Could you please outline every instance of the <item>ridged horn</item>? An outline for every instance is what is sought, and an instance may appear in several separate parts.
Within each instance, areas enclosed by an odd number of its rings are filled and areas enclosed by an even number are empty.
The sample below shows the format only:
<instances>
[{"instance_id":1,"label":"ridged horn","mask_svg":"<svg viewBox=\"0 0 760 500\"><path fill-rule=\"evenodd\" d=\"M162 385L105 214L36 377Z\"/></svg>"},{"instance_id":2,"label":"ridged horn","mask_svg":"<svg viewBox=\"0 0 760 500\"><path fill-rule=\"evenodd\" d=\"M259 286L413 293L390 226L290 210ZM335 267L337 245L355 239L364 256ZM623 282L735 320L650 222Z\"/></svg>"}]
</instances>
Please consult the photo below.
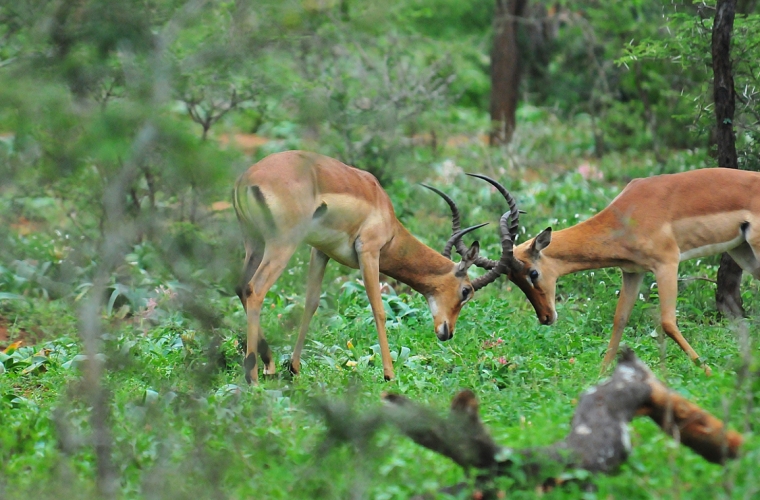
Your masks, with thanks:
<instances>
[{"instance_id":1,"label":"ridged horn","mask_svg":"<svg viewBox=\"0 0 760 500\"><path fill-rule=\"evenodd\" d=\"M452 213L452 235L456 234L460 229L461 219L459 210L454 200L440 190L432 186L424 184L420 185L434 192L443 198L444 200L449 206ZM456 249L459 254L463 256L467 250L465 243L460 239L455 242Z\"/></svg>"},{"instance_id":2,"label":"ridged horn","mask_svg":"<svg viewBox=\"0 0 760 500\"><path fill-rule=\"evenodd\" d=\"M520 212L517 208L517 203L515 199L504 186L495 180L485 175L472 173L467 173L467 175L484 180L494 186L506 200L510 210L511 219L509 227L509 233L513 242L517 240L519 225L519 216Z\"/></svg>"},{"instance_id":3,"label":"ridged horn","mask_svg":"<svg viewBox=\"0 0 760 500\"><path fill-rule=\"evenodd\" d=\"M453 235L450 238L447 242L441 254L445 257L451 259L451 251L452 247L456 244L456 242L461 240L462 236L474 230L484 226L489 223L482 223L477 225L468 227L457 232Z\"/></svg>"},{"instance_id":4,"label":"ridged horn","mask_svg":"<svg viewBox=\"0 0 760 500\"><path fill-rule=\"evenodd\" d=\"M494 263L493 267L489 269L487 273L473 280L472 283L474 290L478 290L492 283L502 274L508 274L509 270L517 271L521 269L523 264L513 256L513 251L514 243L509 230L509 220L512 212L505 212L500 219L499 227L500 225L502 253L499 261L490 261Z\"/></svg>"}]
</instances>

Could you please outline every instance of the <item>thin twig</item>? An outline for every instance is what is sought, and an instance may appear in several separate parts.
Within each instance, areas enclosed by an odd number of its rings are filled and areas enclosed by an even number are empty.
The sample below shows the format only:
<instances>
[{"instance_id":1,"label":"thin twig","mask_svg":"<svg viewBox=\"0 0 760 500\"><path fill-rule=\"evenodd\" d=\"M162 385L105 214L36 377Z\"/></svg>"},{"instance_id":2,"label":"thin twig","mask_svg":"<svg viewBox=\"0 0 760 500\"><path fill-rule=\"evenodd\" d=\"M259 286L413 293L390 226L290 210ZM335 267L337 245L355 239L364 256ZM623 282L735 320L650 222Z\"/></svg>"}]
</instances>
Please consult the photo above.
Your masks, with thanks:
<instances>
[{"instance_id":1,"label":"thin twig","mask_svg":"<svg viewBox=\"0 0 760 500\"><path fill-rule=\"evenodd\" d=\"M716 283L717 285L717 281L713 279L707 277L697 276L690 276L692 277L688 277L678 278L678 281L684 281L682 282L693 281L697 281L697 280L710 282L711 283Z\"/></svg>"}]
</instances>

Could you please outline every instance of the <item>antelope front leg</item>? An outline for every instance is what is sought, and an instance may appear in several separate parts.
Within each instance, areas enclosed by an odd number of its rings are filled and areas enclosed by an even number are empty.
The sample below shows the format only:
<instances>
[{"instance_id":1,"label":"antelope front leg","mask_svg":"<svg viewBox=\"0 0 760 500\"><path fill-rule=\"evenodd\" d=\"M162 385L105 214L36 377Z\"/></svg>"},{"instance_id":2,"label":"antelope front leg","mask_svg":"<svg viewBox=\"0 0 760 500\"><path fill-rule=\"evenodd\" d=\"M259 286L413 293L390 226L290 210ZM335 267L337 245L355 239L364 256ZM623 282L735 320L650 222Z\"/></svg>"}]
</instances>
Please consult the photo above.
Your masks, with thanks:
<instances>
[{"instance_id":1,"label":"antelope front leg","mask_svg":"<svg viewBox=\"0 0 760 500\"><path fill-rule=\"evenodd\" d=\"M676 317L677 287L677 272L678 264L661 267L655 271L655 276L658 286L660 300L661 316L661 325L665 333L674 340L696 365L701 367L708 376L712 374L711 370L707 364L701 360L699 356L689 344L683 336L677 326Z\"/></svg>"},{"instance_id":2,"label":"antelope front leg","mask_svg":"<svg viewBox=\"0 0 760 500\"><path fill-rule=\"evenodd\" d=\"M631 273L623 272L623 279L619 299L617 304L614 318L612 335L602 365L601 372L603 373L607 370L614 359L617 353L624 329L629 319L632 310L639 293L640 286L644 277L644 273Z\"/></svg>"},{"instance_id":3,"label":"antelope front leg","mask_svg":"<svg viewBox=\"0 0 760 500\"><path fill-rule=\"evenodd\" d=\"M386 317L380 291L379 276L379 254L376 252L359 252L359 261L366 291L372 310L378 334L378 338L381 350L381 355L383 366L384 377L386 381L393 380L394 374L391 356L386 333Z\"/></svg>"}]
</instances>

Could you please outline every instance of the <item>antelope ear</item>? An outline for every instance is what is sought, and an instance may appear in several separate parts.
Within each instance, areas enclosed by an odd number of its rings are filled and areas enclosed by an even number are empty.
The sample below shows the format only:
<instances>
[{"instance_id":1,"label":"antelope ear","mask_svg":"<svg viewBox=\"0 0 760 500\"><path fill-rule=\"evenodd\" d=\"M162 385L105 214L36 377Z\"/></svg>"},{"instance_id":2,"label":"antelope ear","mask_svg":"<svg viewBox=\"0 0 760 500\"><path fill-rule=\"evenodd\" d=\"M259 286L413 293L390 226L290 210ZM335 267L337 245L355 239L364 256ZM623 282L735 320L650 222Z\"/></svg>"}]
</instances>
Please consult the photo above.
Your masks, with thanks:
<instances>
[{"instance_id":1,"label":"antelope ear","mask_svg":"<svg viewBox=\"0 0 760 500\"><path fill-rule=\"evenodd\" d=\"M479 243L476 239L463 257L463 261L464 260L468 262L468 267L478 258L479 254Z\"/></svg>"},{"instance_id":2,"label":"antelope ear","mask_svg":"<svg viewBox=\"0 0 760 500\"><path fill-rule=\"evenodd\" d=\"M465 274L468 269L477 259L479 255L479 242L476 240L469 248L462 258L461 262L458 264L456 274L461 276Z\"/></svg>"},{"instance_id":3,"label":"antelope ear","mask_svg":"<svg viewBox=\"0 0 760 500\"><path fill-rule=\"evenodd\" d=\"M534 238L533 242L531 245L531 252L534 256L538 257L541 251L547 247L551 242L551 238L552 228L548 227Z\"/></svg>"}]
</instances>

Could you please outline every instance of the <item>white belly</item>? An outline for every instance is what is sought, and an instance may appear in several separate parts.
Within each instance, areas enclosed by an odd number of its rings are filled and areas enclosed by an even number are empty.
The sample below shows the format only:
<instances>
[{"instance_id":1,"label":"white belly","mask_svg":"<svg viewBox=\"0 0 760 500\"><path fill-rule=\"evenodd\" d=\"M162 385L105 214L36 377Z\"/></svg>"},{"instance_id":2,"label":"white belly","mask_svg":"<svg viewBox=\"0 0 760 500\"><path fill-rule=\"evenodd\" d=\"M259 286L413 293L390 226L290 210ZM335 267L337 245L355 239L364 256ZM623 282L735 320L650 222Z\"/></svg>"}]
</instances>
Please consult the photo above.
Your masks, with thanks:
<instances>
[{"instance_id":1,"label":"white belly","mask_svg":"<svg viewBox=\"0 0 760 500\"><path fill-rule=\"evenodd\" d=\"M320 250L326 254L332 259L344 265L354 268L359 268L358 258L353 243L345 232L339 231L322 226L315 222L310 228L310 230L305 239L306 243Z\"/></svg>"},{"instance_id":2,"label":"white belly","mask_svg":"<svg viewBox=\"0 0 760 500\"><path fill-rule=\"evenodd\" d=\"M740 231L739 235L735 238L729 241L710 244L690 249L680 253L680 261L703 257L722 253L737 247L739 245L745 241L745 237Z\"/></svg>"}]
</instances>

